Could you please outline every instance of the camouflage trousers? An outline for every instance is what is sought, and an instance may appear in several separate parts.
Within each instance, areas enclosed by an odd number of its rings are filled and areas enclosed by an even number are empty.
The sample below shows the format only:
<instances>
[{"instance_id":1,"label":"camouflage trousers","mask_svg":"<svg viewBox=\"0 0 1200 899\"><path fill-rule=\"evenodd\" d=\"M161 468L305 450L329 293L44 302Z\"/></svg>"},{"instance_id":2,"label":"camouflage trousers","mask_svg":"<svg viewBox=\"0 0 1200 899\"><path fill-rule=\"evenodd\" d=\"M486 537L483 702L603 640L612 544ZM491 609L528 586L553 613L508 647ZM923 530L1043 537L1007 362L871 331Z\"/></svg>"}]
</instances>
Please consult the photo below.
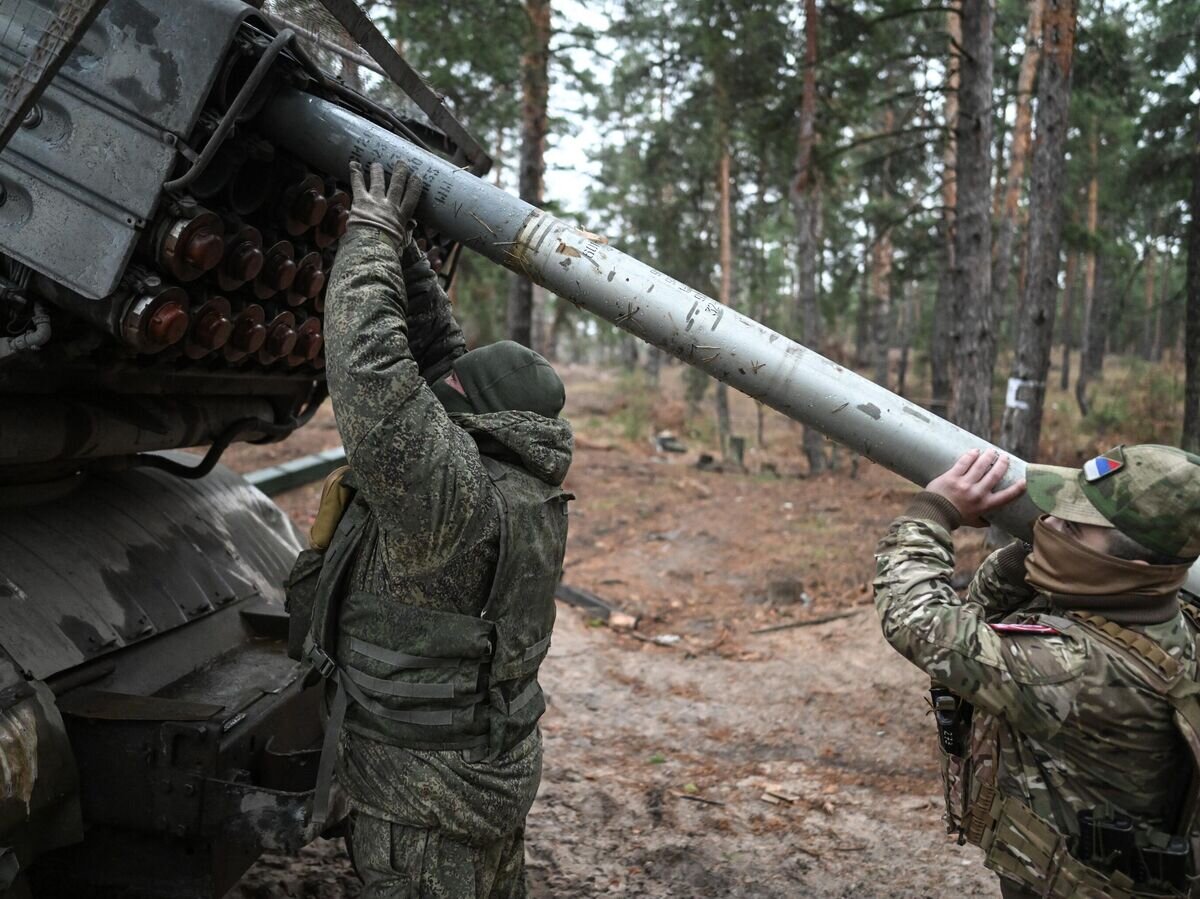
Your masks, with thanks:
<instances>
[{"instance_id":1,"label":"camouflage trousers","mask_svg":"<svg viewBox=\"0 0 1200 899\"><path fill-rule=\"evenodd\" d=\"M480 846L472 846L453 840L441 831L405 826L357 812L352 815L349 840L356 869L365 884L361 899L515 899L526 897L523 826L505 838Z\"/></svg>"},{"instance_id":2,"label":"camouflage trousers","mask_svg":"<svg viewBox=\"0 0 1200 899\"><path fill-rule=\"evenodd\" d=\"M471 761L460 752L404 749L345 732L340 748L338 778L349 795L351 808L350 847L357 869L365 884L364 899L521 899L526 895L524 869L524 824L541 780L542 742L537 730L495 760Z\"/></svg>"}]
</instances>

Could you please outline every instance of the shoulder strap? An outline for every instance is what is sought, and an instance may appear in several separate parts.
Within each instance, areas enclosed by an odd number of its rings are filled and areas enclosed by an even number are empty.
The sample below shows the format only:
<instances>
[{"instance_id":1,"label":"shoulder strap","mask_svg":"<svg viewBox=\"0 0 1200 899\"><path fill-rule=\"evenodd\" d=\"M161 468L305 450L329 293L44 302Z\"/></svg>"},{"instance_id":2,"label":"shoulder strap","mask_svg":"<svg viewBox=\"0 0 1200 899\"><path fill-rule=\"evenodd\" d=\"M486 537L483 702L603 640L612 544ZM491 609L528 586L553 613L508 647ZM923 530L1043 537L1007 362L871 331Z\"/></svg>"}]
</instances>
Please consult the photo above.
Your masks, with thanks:
<instances>
[{"instance_id":1,"label":"shoulder strap","mask_svg":"<svg viewBox=\"0 0 1200 899\"><path fill-rule=\"evenodd\" d=\"M499 513L499 535L497 560L484 606L480 612L480 617L487 619L490 613L502 582L501 575L504 569L508 552L508 539L510 527L508 501L499 485L508 476L502 464L487 456L482 456L485 469L489 477Z\"/></svg>"},{"instance_id":2,"label":"shoulder strap","mask_svg":"<svg viewBox=\"0 0 1200 899\"><path fill-rule=\"evenodd\" d=\"M336 617L343 585L360 546L370 512L366 504L354 498L342 516L326 554L315 592L309 635L305 647L305 652L310 655L314 647L331 651L336 634Z\"/></svg>"},{"instance_id":3,"label":"shoulder strap","mask_svg":"<svg viewBox=\"0 0 1200 899\"><path fill-rule=\"evenodd\" d=\"M348 696L341 679L336 677L337 667L332 655L336 633L336 620L344 582L361 543L370 512L366 504L354 498L340 520L328 549L316 589L309 632L304 644L304 656L322 678L335 677L337 686L327 719L310 814L310 822L315 836L321 833L328 819L337 740L346 714Z\"/></svg>"},{"instance_id":4,"label":"shoulder strap","mask_svg":"<svg viewBox=\"0 0 1200 899\"><path fill-rule=\"evenodd\" d=\"M1183 665L1148 637L1096 614L1072 611L1071 617L1085 625L1089 631L1110 646L1140 660L1151 674L1150 683L1164 695L1168 694L1172 686L1187 673Z\"/></svg>"}]
</instances>

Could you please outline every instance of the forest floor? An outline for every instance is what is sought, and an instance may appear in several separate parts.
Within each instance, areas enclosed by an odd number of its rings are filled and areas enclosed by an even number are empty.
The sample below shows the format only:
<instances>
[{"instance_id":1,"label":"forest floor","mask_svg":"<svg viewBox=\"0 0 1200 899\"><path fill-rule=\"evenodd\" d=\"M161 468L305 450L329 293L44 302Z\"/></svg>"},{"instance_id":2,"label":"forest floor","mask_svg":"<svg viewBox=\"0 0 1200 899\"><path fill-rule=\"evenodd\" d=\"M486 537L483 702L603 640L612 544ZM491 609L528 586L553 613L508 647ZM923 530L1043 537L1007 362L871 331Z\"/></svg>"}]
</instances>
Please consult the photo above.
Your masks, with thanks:
<instances>
[{"instance_id":1,"label":"forest floor","mask_svg":"<svg viewBox=\"0 0 1200 899\"><path fill-rule=\"evenodd\" d=\"M874 543L914 491L906 482L866 462L815 478L804 478L798 428L771 411L764 416L764 445L758 445L754 402L731 393L735 432L750 437L745 472L713 472L695 467L712 429L701 425L686 433L679 369L666 369L660 393L614 373L566 365L569 417L577 430L577 454L566 487L576 495L563 583L591 591L638 620L636 628L613 628L561 602L552 651L541 672L549 707L544 719L545 767L541 791L527 822L527 857L533 896L758 897L902 897L997 896L998 892L975 847L957 847L945 833L933 728L926 704L928 680L883 643L870 599ZM355 896L358 886L340 841L319 841L294 857L266 856L230 895L241 898ZM227 455L233 467L246 471L339 443L328 408L313 423L281 445L237 448ZM312 521L319 484L280 497L280 503L303 529ZM664 428L675 430L690 448L683 454L658 453L647 436ZM963 571L983 553L981 533L960 536ZM1058 455L1065 464L1090 449L1078 434Z\"/></svg>"}]
</instances>

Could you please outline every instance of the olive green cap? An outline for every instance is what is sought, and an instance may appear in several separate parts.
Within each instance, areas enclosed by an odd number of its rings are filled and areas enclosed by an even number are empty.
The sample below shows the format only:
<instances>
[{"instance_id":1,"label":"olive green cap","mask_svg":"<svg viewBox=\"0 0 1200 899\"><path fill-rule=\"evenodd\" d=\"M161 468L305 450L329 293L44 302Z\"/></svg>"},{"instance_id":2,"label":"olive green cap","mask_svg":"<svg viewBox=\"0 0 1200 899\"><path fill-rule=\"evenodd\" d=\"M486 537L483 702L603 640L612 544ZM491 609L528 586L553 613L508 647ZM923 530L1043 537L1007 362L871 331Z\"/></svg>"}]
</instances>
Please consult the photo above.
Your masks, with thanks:
<instances>
[{"instance_id":1,"label":"olive green cap","mask_svg":"<svg viewBox=\"0 0 1200 899\"><path fill-rule=\"evenodd\" d=\"M1080 469L1043 465L1028 465L1026 473L1028 496L1038 509L1067 521L1115 528L1138 544L1163 555L1185 558L1200 557L1200 456L1169 446L1147 444L1116 447L1084 464Z\"/></svg>"},{"instance_id":2,"label":"olive green cap","mask_svg":"<svg viewBox=\"0 0 1200 899\"><path fill-rule=\"evenodd\" d=\"M433 391L448 411L484 414L505 411L528 411L550 418L557 418L566 402L564 385L552 366L538 353L516 342L504 340L468 352L453 362L453 370L465 394L460 394L442 379L432 385Z\"/></svg>"}]
</instances>

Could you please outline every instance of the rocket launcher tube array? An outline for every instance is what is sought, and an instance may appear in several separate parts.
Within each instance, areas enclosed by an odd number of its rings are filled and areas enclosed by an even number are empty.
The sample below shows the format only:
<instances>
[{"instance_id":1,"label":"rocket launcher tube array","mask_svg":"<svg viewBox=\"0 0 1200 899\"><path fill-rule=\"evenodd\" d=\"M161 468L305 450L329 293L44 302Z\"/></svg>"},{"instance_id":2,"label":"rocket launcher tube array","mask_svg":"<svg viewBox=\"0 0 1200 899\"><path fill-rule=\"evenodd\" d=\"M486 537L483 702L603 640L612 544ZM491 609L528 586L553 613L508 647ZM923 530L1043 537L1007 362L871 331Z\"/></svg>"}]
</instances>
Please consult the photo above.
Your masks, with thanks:
<instances>
[{"instance_id":1,"label":"rocket launcher tube array","mask_svg":"<svg viewBox=\"0 0 1200 899\"><path fill-rule=\"evenodd\" d=\"M315 168L348 178L350 161L381 162L389 171L402 161L427 185L416 215L424 224L655 346L922 486L944 471L965 451L993 445L778 333L581 231L339 106L295 90L285 90L270 102L260 116L260 124L271 139ZM992 522L1014 535L1028 540L1037 511L1025 496L991 515ZM1025 463L1015 457L1002 485L1023 477ZM1191 570L1185 588L1200 596L1200 567Z\"/></svg>"}]
</instances>

